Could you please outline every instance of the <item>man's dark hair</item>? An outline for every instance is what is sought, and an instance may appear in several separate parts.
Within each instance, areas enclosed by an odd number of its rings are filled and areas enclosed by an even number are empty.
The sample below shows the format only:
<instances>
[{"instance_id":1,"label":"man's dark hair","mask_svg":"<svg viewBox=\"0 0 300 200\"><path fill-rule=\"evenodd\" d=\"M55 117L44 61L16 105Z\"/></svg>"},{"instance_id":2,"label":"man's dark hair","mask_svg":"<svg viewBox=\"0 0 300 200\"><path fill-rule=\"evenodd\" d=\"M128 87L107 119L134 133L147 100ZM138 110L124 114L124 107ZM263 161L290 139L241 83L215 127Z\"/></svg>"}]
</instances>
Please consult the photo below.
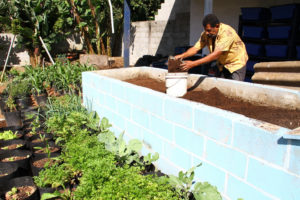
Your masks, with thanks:
<instances>
[{"instance_id":1,"label":"man's dark hair","mask_svg":"<svg viewBox=\"0 0 300 200\"><path fill-rule=\"evenodd\" d=\"M217 24L220 24L219 20L216 15L212 14L209 14L205 16L202 22L203 23L203 27L206 27L208 23L209 24L210 24L211 27L216 27Z\"/></svg>"}]
</instances>

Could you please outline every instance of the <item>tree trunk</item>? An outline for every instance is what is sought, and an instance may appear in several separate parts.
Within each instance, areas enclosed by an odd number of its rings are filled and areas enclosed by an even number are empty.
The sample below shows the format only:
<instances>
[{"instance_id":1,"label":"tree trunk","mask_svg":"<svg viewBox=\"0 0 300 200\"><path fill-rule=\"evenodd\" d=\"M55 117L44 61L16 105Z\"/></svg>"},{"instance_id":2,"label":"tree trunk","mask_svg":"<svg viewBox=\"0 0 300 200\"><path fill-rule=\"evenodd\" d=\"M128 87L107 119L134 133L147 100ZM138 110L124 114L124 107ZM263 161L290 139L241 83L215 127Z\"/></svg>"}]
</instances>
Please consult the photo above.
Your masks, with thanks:
<instances>
[{"instance_id":1,"label":"tree trunk","mask_svg":"<svg viewBox=\"0 0 300 200\"><path fill-rule=\"evenodd\" d=\"M40 49L39 47L35 47L33 53L32 50L28 50L28 51L30 58L30 64L34 67L39 66L41 62L40 62L41 60Z\"/></svg>"},{"instance_id":2,"label":"tree trunk","mask_svg":"<svg viewBox=\"0 0 300 200\"><path fill-rule=\"evenodd\" d=\"M93 54L95 53L91 42L88 34L88 30L87 27L80 27L80 31L82 32L84 39L87 45L88 51L88 53ZM78 13L75 5L74 0L68 0L72 7L73 12L77 23L79 25L81 23L81 19Z\"/></svg>"},{"instance_id":3,"label":"tree trunk","mask_svg":"<svg viewBox=\"0 0 300 200\"><path fill-rule=\"evenodd\" d=\"M99 33L100 31L99 24L98 24L95 12L95 9L93 5L92 4L91 0L88 0L88 4L91 10L92 15L94 20L95 26L95 32L97 40L96 45L97 50L97 54L101 55L99 54L101 54L101 49L100 44L101 46L100 39L100 33Z\"/></svg>"}]
</instances>

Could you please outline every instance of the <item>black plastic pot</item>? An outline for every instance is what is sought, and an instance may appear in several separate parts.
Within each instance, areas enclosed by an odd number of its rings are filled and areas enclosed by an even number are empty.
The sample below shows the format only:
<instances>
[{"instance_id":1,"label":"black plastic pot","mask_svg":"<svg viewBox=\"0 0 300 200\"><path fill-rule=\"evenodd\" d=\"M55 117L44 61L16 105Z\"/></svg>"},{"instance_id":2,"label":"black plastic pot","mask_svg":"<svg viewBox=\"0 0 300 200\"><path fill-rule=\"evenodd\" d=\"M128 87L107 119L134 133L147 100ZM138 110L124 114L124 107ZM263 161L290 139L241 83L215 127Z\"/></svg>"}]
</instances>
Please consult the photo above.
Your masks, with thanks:
<instances>
[{"instance_id":1,"label":"black plastic pot","mask_svg":"<svg viewBox=\"0 0 300 200\"><path fill-rule=\"evenodd\" d=\"M17 187L27 186L31 186L35 188L36 189L31 195L26 198L21 199L24 200L35 200L39 199L39 196L38 189L35 185L33 180L32 177L26 176L22 177L15 178L10 180L6 186L1 190L2 196L0 197L5 198L5 193L9 191L14 187L19 188Z\"/></svg>"},{"instance_id":2,"label":"black plastic pot","mask_svg":"<svg viewBox=\"0 0 300 200\"><path fill-rule=\"evenodd\" d=\"M6 103L7 97L1 97L0 102L0 108L2 113L4 113L5 109L6 111L7 109Z\"/></svg>"},{"instance_id":3,"label":"black plastic pot","mask_svg":"<svg viewBox=\"0 0 300 200\"><path fill-rule=\"evenodd\" d=\"M40 197L43 197L41 196L45 193L54 193L56 190L56 188L46 187L38 187Z\"/></svg>"},{"instance_id":4,"label":"black plastic pot","mask_svg":"<svg viewBox=\"0 0 300 200\"><path fill-rule=\"evenodd\" d=\"M43 93L39 95L34 95L34 97L36 101L39 106L45 106L45 105L47 102L47 93Z\"/></svg>"},{"instance_id":5,"label":"black plastic pot","mask_svg":"<svg viewBox=\"0 0 300 200\"><path fill-rule=\"evenodd\" d=\"M12 132L17 133L17 138L13 139L11 140L21 139L25 138L24 137L24 132L20 130L11 130ZM0 132L9 131L7 130L2 129L1 131L0 129ZM10 140L5 140L6 141L12 141ZM3 140L1 140L0 141L5 141Z\"/></svg>"},{"instance_id":6,"label":"black plastic pot","mask_svg":"<svg viewBox=\"0 0 300 200\"><path fill-rule=\"evenodd\" d=\"M27 150L12 150L10 151L1 153L0 156L0 162L5 163L10 163L17 164L19 168L21 168L27 170L28 170L30 165L29 164L29 160L32 155L32 152ZM2 161L5 159L12 157L27 157L21 160L9 161Z\"/></svg>"},{"instance_id":7,"label":"black plastic pot","mask_svg":"<svg viewBox=\"0 0 300 200\"><path fill-rule=\"evenodd\" d=\"M61 148L52 141L49 141L48 144L50 148L57 148L57 151L51 152L51 154L53 154L60 155L61 151ZM35 149L37 148L33 149L33 156L39 158L47 157L48 155L48 153L41 153L37 152L39 151L39 149ZM41 148L45 148L46 146L45 142L42 147L41 145Z\"/></svg>"},{"instance_id":8,"label":"black plastic pot","mask_svg":"<svg viewBox=\"0 0 300 200\"><path fill-rule=\"evenodd\" d=\"M20 131L18 132L22 131L23 127L24 126L8 126L0 128L0 129L1 132L5 131L10 130L14 132L15 131Z\"/></svg>"},{"instance_id":9,"label":"black plastic pot","mask_svg":"<svg viewBox=\"0 0 300 200\"><path fill-rule=\"evenodd\" d=\"M31 170L33 176L38 176L40 171L45 168L44 167L44 166L42 167L36 167L34 164L34 162L36 162L43 159L47 158L49 157L46 156L42 157L32 157L30 162ZM50 158L58 157L61 154L56 153L52 153L50 156Z\"/></svg>"},{"instance_id":10,"label":"black plastic pot","mask_svg":"<svg viewBox=\"0 0 300 200\"><path fill-rule=\"evenodd\" d=\"M46 134L47 133L43 134L37 134L33 136L30 138L30 142L28 144L30 149L34 150L34 147L46 147L47 143L51 142L53 138L54 137L50 134ZM45 137L45 141L39 141L37 142L35 141L40 139L40 135L46 136Z\"/></svg>"},{"instance_id":11,"label":"black plastic pot","mask_svg":"<svg viewBox=\"0 0 300 200\"><path fill-rule=\"evenodd\" d=\"M19 108L23 110L23 109L27 109L31 107L33 104L32 105L32 101L31 97L25 97L17 99L16 98L16 103Z\"/></svg>"},{"instance_id":12,"label":"black plastic pot","mask_svg":"<svg viewBox=\"0 0 300 200\"><path fill-rule=\"evenodd\" d=\"M0 153L2 152L6 152L12 150L22 150L26 148L27 147L26 142L25 140L18 139L14 139L12 140L0 141ZM13 149L5 149L5 147L7 147L11 145L14 145L12 144L22 145Z\"/></svg>"},{"instance_id":13,"label":"black plastic pot","mask_svg":"<svg viewBox=\"0 0 300 200\"><path fill-rule=\"evenodd\" d=\"M18 166L17 164L9 163L1 163L0 161L0 187L3 187L3 184L7 184L7 180L8 181L13 178L17 177L19 175Z\"/></svg>"},{"instance_id":14,"label":"black plastic pot","mask_svg":"<svg viewBox=\"0 0 300 200\"><path fill-rule=\"evenodd\" d=\"M4 112L4 116L6 121L7 126L22 126L22 122L21 113L20 111L15 111L13 112Z\"/></svg>"}]
</instances>

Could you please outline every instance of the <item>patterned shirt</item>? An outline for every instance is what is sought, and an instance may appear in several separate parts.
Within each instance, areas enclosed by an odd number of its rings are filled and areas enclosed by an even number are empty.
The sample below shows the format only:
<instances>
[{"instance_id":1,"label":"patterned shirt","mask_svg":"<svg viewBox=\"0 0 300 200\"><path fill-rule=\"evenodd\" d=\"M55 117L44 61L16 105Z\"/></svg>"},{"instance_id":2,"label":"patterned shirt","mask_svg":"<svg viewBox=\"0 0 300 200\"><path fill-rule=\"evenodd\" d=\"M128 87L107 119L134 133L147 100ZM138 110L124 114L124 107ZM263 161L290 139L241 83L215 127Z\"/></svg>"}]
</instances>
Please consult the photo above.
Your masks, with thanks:
<instances>
[{"instance_id":1,"label":"patterned shirt","mask_svg":"<svg viewBox=\"0 0 300 200\"><path fill-rule=\"evenodd\" d=\"M211 54L214 50L219 50L223 53L219 56L218 60L218 64L220 65L219 69L222 70L222 65L226 68L232 73L237 70L240 69L246 65L248 59L248 55L244 44L236 32L231 26L221 23L220 24L220 25L218 33L215 40L215 48L213 51L213 43L212 38L207 37L207 35L203 31L200 38L196 43L196 44L193 46L199 50L207 46Z\"/></svg>"}]
</instances>

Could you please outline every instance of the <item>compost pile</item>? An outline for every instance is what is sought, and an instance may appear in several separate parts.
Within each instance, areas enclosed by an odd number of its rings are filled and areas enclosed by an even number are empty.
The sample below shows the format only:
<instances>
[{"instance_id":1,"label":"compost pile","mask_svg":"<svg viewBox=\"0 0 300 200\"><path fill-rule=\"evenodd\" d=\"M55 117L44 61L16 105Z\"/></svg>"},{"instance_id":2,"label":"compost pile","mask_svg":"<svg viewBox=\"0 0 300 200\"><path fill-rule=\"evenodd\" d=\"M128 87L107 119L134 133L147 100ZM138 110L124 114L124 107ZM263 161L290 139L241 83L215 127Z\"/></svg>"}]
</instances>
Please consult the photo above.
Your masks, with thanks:
<instances>
[{"instance_id":1,"label":"compost pile","mask_svg":"<svg viewBox=\"0 0 300 200\"><path fill-rule=\"evenodd\" d=\"M184 96L182 98L201 103L226 110L241 114L254 119L260 120L274 124L291 129L296 128L300 126L300 110L290 110L273 107L269 106L270 107L258 105L246 102L241 99L228 97L221 93L216 87L208 91L190 91ZM149 78L150 77L137 77L139 78L125 80L126 82L145 87L161 92L165 93L166 89L164 82Z\"/></svg>"}]
</instances>

